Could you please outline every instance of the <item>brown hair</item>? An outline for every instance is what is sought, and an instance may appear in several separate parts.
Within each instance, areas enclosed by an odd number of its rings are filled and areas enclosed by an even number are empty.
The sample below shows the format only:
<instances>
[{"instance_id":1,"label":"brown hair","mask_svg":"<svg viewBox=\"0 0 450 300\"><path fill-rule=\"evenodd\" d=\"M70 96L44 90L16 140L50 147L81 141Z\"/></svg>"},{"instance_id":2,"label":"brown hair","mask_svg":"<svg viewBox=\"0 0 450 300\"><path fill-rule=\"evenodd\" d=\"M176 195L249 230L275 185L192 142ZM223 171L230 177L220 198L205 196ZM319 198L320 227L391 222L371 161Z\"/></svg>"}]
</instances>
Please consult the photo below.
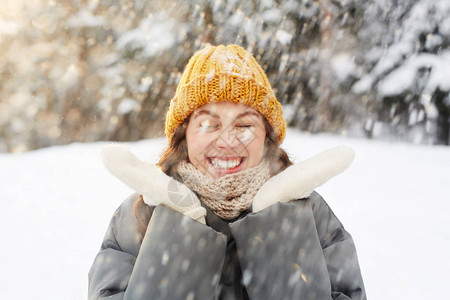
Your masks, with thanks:
<instances>
[{"instance_id":1,"label":"brown hair","mask_svg":"<svg viewBox=\"0 0 450 300\"><path fill-rule=\"evenodd\" d=\"M190 117L188 117L175 131L168 147L163 152L157 165L164 173L181 182L182 181L176 170L176 166L182 161L188 161L188 152L186 138L186 131ZM271 175L274 176L288 167L293 164L288 155L277 143L278 136L268 121L263 117L266 134L264 152L264 158L268 161L271 168ZM151 212L145 208L146 205L141 194L135 204L135 215L138 221L139 231L144 234L146 230L151 216Z\"/></svg>"}]
</instances>

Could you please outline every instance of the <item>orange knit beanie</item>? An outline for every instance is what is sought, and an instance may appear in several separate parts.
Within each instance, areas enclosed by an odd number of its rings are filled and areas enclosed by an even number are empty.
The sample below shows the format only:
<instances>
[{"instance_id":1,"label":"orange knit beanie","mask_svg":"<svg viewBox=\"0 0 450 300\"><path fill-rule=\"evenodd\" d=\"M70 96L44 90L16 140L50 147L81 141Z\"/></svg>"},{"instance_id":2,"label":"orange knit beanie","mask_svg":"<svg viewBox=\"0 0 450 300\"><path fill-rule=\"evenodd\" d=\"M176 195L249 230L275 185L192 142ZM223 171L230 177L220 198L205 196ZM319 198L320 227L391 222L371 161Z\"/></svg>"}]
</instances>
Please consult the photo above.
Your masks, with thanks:
<instances>
[{"instance_id":1,"label":"orange knit beanie","mask_svg":"<svg viewBox=\"0 0 450 300\"><path fill-rule=\"evenodd\" d=\"M286 122L283 116L281 104L277 101L270 84L264 72L253 56L241 47L236 45L221 46L208 46L196 52L189 61L183 73L174 97L171 101L166 117L165 132L169 141L171 140L175 131L191 113L203 105L212 102L228 101L248 105L262 114L268 121L274 130L278 138L277 143L281 144L285 136L286 128Z\"/></svg>"}]
</instances>

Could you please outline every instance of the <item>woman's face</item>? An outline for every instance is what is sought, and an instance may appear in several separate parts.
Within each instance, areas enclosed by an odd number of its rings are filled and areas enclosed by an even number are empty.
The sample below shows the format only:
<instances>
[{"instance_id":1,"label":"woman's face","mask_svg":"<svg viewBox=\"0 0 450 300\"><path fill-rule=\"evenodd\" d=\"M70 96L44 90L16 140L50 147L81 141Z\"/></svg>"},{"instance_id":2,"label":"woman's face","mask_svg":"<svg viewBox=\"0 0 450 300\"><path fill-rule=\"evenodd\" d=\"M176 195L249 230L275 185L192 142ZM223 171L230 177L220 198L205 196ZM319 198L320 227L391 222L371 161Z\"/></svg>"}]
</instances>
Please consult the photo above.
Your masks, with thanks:
<instances>
[{"instance_id":1,"label":"woman's face","mask_svg":"<svg viewBox=\"0 0 450 300\"><path fill-rule=\"evenodd\" d=\"M202 106L193 112L190 118L186 132L186 136L189 160L194 166L204 174L213 178L218 178L224 175L233 173L256 166L260 163L264 155L264 145L266 133L262 116L254 109L246 105L226 101L217 103L209 103Z\"/></svg>"}]
</instances>

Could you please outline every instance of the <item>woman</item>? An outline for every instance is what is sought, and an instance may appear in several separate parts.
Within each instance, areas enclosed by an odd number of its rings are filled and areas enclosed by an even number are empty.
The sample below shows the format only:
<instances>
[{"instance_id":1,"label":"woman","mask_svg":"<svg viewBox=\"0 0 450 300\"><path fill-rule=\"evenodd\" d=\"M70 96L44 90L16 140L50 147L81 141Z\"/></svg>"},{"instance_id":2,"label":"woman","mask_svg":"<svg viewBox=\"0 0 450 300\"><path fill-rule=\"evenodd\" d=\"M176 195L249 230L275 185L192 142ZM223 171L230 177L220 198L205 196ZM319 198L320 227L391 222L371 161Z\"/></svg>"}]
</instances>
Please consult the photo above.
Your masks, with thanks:
<instances>
[{"instance_id":1,"label":"woman","mask_svg":"<svg viewBox=\"0 0 450 300\"><path fill-rule=\"evenodd\" d=\"M285 124L280 103L276 99L264 72L253 57L238 45L205 48L194 54L185 69L166 117L166 135L170 144L161 157L157 167L139 160L126 149L116 146L106 147L103 152L104 163L111 173L133 188L137 193L126 200L114 214L99 252L89 273L89 299L366 299L353 240L324 201L313 189L346 168L354 157L352 151L345 148L337 148L294 166L280 146L285 136Z\"/></svg>"}]
</instances>

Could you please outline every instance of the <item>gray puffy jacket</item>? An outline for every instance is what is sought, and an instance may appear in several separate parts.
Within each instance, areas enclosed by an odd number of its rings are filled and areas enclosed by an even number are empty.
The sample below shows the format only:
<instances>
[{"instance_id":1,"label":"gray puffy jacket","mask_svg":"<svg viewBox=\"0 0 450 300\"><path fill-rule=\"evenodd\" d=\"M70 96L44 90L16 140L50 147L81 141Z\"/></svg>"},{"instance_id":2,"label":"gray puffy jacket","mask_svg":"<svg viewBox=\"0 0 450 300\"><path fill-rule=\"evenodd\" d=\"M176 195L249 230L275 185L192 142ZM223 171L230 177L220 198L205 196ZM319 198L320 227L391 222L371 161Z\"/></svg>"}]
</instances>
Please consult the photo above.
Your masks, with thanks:
<instances>
[{"instance_id":1,"label":"gray puffy jacket","mask_svg":"<svg viewBox=\"0 0 450 300\"><path fill-rule=\"evenodd\" d=\"M163 206L151 207L151 217L145 236L139 232L134 210L137 195L130 196L117 210L112 218L103 242L89 273L89 299L243 299L314 299L321 300L366 299L365 291L353 240L322 198L314 192L309 198L283 203L277 203L257 213L244 212L236 220L224 221L208 210L206 220L208 227Z\"/></svg>"}]
</instances>

